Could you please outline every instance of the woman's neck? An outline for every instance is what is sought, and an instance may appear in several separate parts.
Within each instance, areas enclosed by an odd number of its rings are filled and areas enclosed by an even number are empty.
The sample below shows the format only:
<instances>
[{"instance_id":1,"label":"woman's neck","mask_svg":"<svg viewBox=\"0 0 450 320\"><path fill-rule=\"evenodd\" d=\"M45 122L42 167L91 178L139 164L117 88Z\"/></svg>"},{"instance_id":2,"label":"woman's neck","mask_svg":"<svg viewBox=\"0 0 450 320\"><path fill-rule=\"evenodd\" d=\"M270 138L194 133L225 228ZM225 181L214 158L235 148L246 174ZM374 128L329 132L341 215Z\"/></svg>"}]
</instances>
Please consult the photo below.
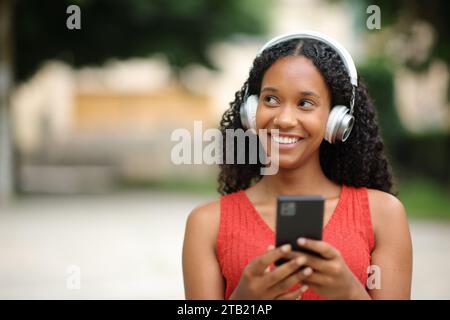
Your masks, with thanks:
<instances>
[{"instance_id":1,"label":"woman's neck","mask_svg":"<svg viewBox=\"0 0 450 320\"><path fill-rule=\"evenodd\" d=\"M260 181L261 187L268 196L275 197L279 195L304 195L321 194L327 198L332 198L339 195L340 189L338 185L327 178L324 173L320 165L319 157L317 156L304 163L301 167L293 169L287 169L279 168L278 174L263 176Z\"/></svg>"}]
</instances>

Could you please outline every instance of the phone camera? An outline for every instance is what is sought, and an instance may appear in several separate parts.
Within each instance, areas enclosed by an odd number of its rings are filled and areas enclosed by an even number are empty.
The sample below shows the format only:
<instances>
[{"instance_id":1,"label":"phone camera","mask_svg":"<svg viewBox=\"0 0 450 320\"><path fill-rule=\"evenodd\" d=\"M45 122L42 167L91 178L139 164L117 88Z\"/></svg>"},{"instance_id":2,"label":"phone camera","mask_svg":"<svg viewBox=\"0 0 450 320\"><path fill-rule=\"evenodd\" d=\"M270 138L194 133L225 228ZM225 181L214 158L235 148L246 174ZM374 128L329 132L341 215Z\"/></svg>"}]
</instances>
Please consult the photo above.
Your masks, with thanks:
<instances>
[{"instance_id":1,"label":"phone camera","mask_svg":"<svg viewBox=\"0 0 450 320\"><path fill-rule=\"evenodd\" d=\"M295 214L295 203L293 202L284 202L286 203L282 203L281 208L281 215L284 216L294 216Z\"/></svg>"}]
</instances>

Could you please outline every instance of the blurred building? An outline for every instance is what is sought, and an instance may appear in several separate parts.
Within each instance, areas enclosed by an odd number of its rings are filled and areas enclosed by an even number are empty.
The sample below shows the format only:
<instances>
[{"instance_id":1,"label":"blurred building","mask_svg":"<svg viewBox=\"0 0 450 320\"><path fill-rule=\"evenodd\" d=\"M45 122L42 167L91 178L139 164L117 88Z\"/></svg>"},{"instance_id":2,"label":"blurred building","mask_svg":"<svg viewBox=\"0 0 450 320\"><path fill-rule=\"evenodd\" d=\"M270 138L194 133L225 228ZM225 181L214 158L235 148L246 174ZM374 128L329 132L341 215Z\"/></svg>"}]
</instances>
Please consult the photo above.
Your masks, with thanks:
<instances>
[{"instance_id":1,"label":"blurred building","mask_svg":"<svg viewBox=\"0 0 450 320\"><path fill-rule=\"evenodd\" d=\"M160 57L149 59L139 59L122 62L111 62L102 67L74 70L60 62L48 62L26 83L18 87L13 98L16 139L20 157L19 180L23 189L27 191L66 192L94 191L107 189L119 180L158 180L177 174L177 168L170 165L170 149L173 144L170 140L171 132L177 128L192 128L194 120L203 120L206 126L213 126L214 116L210 98L207 93L195 93L180 82L175 80L167 63Z\"/></svg>"}]
</instances>

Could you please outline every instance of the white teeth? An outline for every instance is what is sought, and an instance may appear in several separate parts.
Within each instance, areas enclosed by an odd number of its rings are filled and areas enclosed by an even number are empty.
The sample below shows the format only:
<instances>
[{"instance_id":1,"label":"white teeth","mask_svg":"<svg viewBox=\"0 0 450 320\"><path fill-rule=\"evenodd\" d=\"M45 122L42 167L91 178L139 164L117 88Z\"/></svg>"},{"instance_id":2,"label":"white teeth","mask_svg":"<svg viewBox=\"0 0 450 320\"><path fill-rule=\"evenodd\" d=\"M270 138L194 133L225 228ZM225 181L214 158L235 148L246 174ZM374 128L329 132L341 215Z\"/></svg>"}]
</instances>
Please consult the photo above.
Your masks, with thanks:
<instances>
[{"instance_id":1,"label":"white teeth","mask_svg":"<svg viewBox=\"0 0 450 320\"><path fill-rule=\"evenodd\" d=\"M295 143L301 139L299 138L283 136L277 136L271 135L273 141L274 141L281 144L291 144Z\"/></svg>"}]
</instances>

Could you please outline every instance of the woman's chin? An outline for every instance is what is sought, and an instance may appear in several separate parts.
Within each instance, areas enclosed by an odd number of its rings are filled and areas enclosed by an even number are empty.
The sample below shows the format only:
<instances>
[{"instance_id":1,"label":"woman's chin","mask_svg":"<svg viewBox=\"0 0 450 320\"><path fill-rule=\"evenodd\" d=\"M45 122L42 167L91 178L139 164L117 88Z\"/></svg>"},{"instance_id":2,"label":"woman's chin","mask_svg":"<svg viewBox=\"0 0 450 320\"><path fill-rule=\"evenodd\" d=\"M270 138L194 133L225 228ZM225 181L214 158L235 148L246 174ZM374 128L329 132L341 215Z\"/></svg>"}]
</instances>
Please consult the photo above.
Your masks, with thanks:
<instances>
[{"instance_id":1,"label":"woman's chin","mask_svg":"<svg viewBox=\"0 0 450 320\"><path fill-rule=\"evenodd\" d=\"M285 169L289 170L296 169L300 167L301 167L301 159L300 159L297 157L293 158L286 155L281 155L280 153L279 164L279 169Z\"/></svg>"}]
</instances>

